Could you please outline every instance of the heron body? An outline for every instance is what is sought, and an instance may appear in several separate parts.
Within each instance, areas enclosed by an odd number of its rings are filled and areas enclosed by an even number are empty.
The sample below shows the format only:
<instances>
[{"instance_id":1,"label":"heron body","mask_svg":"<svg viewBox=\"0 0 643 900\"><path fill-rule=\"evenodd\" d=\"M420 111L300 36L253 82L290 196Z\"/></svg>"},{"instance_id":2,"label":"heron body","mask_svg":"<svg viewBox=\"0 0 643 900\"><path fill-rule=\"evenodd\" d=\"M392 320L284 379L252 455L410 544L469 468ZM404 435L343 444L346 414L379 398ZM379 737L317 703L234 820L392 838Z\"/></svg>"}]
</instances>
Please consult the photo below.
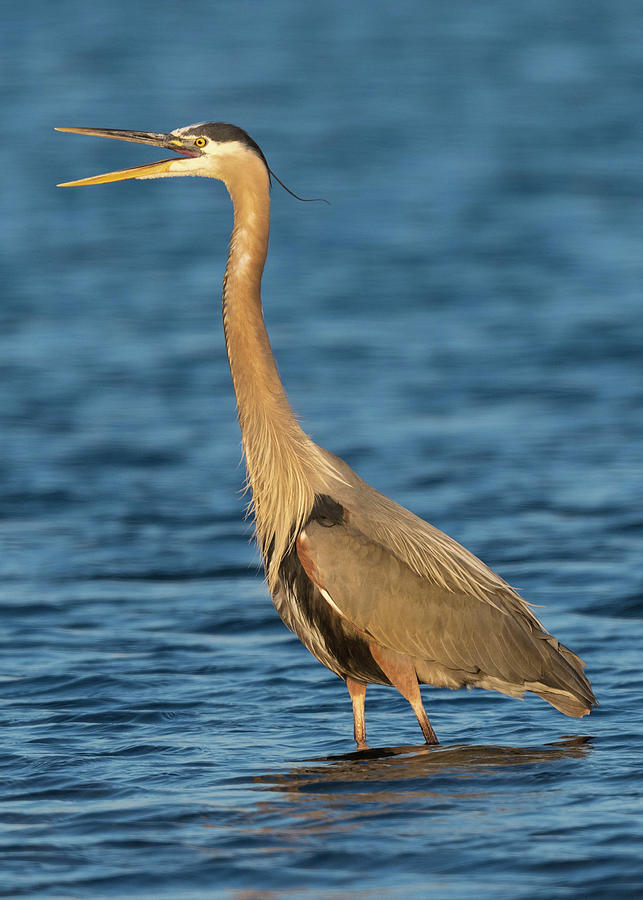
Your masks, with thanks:
<instances>
[{"instance_id":1,"label":"heron body","mask_svg":"<svg viewBox=\"0 0 643 900\"><path fill-rule=\"evenodd\" d=\"M420 698L419 683L451 688L479 686L517 697L533 691L566 715L581 717L597 704L580 659L548 633L515 590L460 544L365 483L345 462L314 443L302 429L292 411L278 373L263 318L260 290L270 227L270 169L258 145L242 129L223 123L202 123L165 134L97 129L66 128L62 130L151 144L179 153L178 157L66 184L96 184L125 179L196 175L223 180L233 201L234 220L223 286L223 316L225 339L236 398L257 537L273 602L283 621L322 664L346 681L353 705L354 733L358 748L366 747L364 700L367 683L394 685L411 704L428 743L438 743Z\"/></svg>"}]
</instances>

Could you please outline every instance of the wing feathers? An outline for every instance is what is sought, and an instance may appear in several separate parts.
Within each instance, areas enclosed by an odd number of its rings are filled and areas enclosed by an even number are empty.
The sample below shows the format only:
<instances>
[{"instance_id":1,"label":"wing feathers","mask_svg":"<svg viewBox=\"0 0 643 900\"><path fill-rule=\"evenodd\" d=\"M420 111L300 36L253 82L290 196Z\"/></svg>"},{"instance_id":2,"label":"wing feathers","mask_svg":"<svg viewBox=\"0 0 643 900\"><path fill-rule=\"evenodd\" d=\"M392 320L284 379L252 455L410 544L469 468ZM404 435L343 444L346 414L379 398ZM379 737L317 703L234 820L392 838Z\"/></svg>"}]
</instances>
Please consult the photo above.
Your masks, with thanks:
<instances>
[{"instance_id":1,"label":"wing feathers","mask_svg":"<svg viewBox=\"0 0 643 900\"><path fill-rule=\"evenodd\" d=\"M297 552L306 572L335 611L362 633L371 636L383 646L421 661L461 673L459 683L485 683L508 693L519 694L532 684L541 687L537 692L568 715L579 715L595 702L580 660L544 630L516 594L508 598L501 592L485 603L463 591L455 591L421 576L394 553L353 526L349 513L341 524L323 525L314 520L309 521L297 540Z\"/></svg>"}]
</instances>

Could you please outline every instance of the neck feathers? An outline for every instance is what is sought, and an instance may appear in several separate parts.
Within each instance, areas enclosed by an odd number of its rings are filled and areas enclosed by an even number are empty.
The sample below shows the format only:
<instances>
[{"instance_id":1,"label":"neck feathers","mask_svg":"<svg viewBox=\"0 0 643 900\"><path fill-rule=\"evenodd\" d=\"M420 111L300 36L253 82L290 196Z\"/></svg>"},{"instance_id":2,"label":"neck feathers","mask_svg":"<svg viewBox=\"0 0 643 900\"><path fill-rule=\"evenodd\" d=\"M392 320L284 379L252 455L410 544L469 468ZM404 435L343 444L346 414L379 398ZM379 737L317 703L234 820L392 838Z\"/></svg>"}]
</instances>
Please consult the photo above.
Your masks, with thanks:
<instances>
[{"instance_id":1,"label":"neck feathers","mask_svg":"<svg viewBox=\"0 0 643 900\"><path fill-rule=\"evenodd\" d=\"M236 397L246 462L248 485L252 492L251 509L270 587L275 589L280 562L313 508L316 483L327 466L316 446L302 430L291 409L278 373L263 318L260 291L261 279L268 246L270 206L268 173L264 164L258 157L244 160L243 170L226 176L226 184L234 206L234 223L223 287L223 315L226 344Z\"/></svg>"}]
</instances>

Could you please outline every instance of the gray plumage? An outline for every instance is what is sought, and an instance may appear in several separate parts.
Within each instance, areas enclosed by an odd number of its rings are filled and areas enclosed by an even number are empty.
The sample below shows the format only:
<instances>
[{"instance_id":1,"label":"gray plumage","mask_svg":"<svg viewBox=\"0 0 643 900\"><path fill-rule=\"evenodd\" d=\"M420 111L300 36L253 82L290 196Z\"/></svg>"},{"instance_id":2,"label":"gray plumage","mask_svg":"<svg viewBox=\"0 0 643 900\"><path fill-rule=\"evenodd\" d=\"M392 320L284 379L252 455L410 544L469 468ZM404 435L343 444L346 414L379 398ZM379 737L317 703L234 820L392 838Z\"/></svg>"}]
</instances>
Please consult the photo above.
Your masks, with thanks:
<instances>
[{"instance_id":1,"label":"gray plumage","mask_svg":"<svg viewBox=\"0 0 643 900\"><path fill-rule=\"evenodd\" d=\"M315 568L315 582L331 597L341 616L368 640L373 640L385 647L409 657L421 682L447 687L476 686L491 688L512 696L520 696L526 691L537 693L567 715L583 716L595 701L579 658L546 632L530 612L497 596L497 605L485 603L461 591L449 590L420 576L386 547L370 538L350 523L350 514L347 510L347 521L329 526L312 521L305 527L309 556Z\"/></svg>"},{"instance_id":2,"label":"gray plumage","mask_svg":"<svg viewBox=\"0 0 643 900\"><path fill-rule=\"evenodd\" d=\"M223 288L223 318L226 344L236 397L257 538L263 556L268 584L277 612L319 661L346 681L353 705L354 733L358 748L366 747L364 700L367 683L393 684L411 704L428 743L438 743L420 698L418 681L442 687L480 686L518 697L531 690L568 716L584 716L596 703L581 660L546 631L516 591L460 544L363 482L347 464L311 441L293 415L280 380L262 315L260 286L268 245L270 217L270 170L261 149L243 130L225 123L200 123L167 134L67 127L61 130L150 144L176 152L182 156L66 184L97 184L120 180L195 175L223 180L233 201L234 222Z\"/></svg>"}]
</instances>

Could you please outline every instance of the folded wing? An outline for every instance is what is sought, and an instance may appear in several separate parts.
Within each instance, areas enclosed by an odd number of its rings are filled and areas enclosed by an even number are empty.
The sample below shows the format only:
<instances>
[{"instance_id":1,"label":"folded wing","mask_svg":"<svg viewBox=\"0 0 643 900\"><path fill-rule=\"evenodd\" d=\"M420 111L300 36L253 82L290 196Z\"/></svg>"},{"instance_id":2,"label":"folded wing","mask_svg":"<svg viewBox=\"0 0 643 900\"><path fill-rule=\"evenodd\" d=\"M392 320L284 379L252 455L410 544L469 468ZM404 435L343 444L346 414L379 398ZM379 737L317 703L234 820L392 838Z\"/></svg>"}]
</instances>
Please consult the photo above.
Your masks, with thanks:
<instances>
[{"instance_id":1,"label":"folded wing","mask_svg":"<svg viewBox=\"0 0 643 900\"><path fill-rule=\"evenodd\" d=\"M308 576L335 610L369 639L384 647L413 658L420 681L449 685L476 684L519 697L526 690L534 691L567 715L585 715L596 702L584 673L582 661L545 631L526 605L511 591L506 599L501 592L489 602L445 587L419 575L392 551L353 526L348 515L341 520L310 520L298 538L297 551Z\"/></svg>"}]
</instances>

